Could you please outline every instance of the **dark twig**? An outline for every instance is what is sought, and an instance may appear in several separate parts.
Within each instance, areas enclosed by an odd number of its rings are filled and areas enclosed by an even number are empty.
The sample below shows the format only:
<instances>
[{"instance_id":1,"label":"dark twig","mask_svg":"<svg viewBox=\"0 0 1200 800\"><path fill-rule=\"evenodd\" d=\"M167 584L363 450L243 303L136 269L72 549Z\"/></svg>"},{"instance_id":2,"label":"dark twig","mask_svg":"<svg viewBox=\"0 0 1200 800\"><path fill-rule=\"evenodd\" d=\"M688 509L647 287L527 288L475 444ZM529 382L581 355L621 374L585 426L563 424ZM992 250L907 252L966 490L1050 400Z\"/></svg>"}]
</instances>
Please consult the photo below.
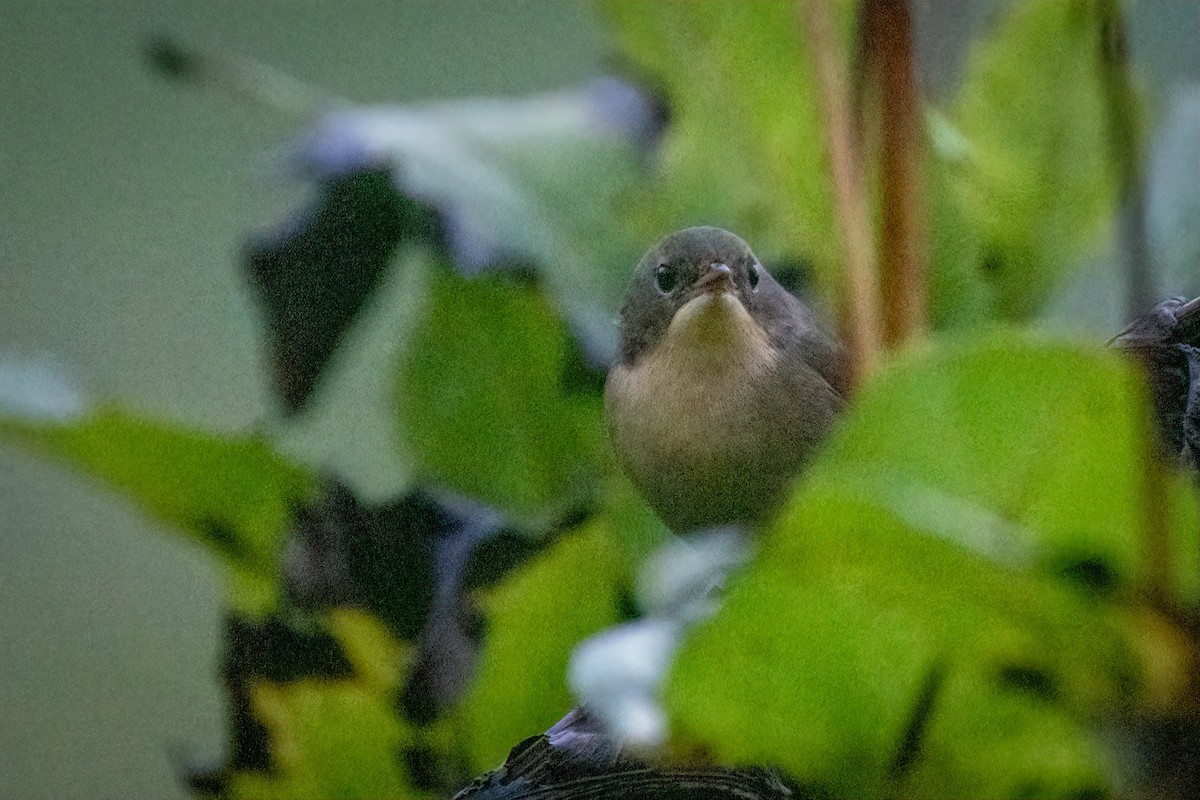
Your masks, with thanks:
<instances>
[{"instance_id":1,"label":"dark twig","mask_svg":"<svg viewBox=\"0 0 1200 800\"><path fill-rule=\"evenodd\" d=\"M1126 26L1120 0L1108 0L1100 8L1100 52L1101 76L1104 93L1110 159L1117 170L1121 203L1118 219L1118 244L1124 260L1126 276L1126 319L1133 319L1151 305L1155 296L1155 277L1147 243L1143 158L1134 80L1129 59Z\"/></svg>"},{"instance_id":2,"label":"dark twig","mask_svg":"<svg viewBox=\"0 0 1200 800\"><path fill-rule=\"evenodd\" d=\"M1126 276L1126 317L1133 320L1151 304L1154 294L1154 277L1146 240L1142 154L1134 85L1129 59L1126 27L1120 0L1109 0L1100 6L1100 64L1108 126L1109 156L1118 176L1121 207L1118 217L1118 245L1123 257ZM1170 544L1165 523L1167 494L1163 466L1157 452L1160 444L1147 413L1143 466L1142 494L1143 500L1143 549L1145 590L1154 598L1167 597L1172 576Z\"/></svg>"},{"instance_id":3,"label":"dark twig","mask_svg":"<svg viewBox=\"0 0 1200 800\"><path fill-rule=\"evenodd\" d=\"M193 47L171 37L157 37L148 41L144 47L144 56L152 69L166 77L182 81L244 99L256 106L294 117L310 117L346 103L343 99L324 92L263 63L225 53Z\"/></svg>"},{"instance_id":4,"label":"dark twig","mask_svg":"<svg viewBox=\"0 0 1200 800\"><path fill-rule=\"evenodd\" d=\"M893 348L923 334L926 326L927 288L921 183L922 151L921 113L915 74L911 17L907 0L867 0L863 3L860 30L861 65L870 72L862 77L866 84L878 88L880 135L879 143L881 210L880 274L884 341Z\"/></svg>"}]
</instances>

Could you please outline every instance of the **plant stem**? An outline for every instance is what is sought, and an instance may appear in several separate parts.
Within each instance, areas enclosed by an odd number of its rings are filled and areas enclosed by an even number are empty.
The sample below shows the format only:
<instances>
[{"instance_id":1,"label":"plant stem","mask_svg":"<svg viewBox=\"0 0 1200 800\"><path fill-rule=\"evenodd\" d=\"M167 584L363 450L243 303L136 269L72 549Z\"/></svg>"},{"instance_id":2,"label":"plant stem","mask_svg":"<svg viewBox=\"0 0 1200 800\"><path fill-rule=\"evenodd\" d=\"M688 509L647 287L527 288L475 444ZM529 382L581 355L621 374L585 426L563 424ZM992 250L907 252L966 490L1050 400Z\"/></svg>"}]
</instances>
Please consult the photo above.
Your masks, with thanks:
<instances>
[{"instance_id":1,"label":"plant stem","mask_svg":"<svg viewBox=\"0 0 1200 800\"><path fill-rule=\"evenodd\" d=\"M1143 163L1135 88L1129 60L1126 26L1119 0L1110 0L1101 6L1100 35L1101 74L1108 125L1109 156L1118 176L1121 205L1118 221L1118 245L1124 257L1126 277L1126 313L1128 319L1134 319L1154 302L1155 277L1148 250L1145 223L1145 195L1143 181Z\"/></svg>"},{"instance_id":2,"label":"plant stem","mask_svg":"<svg viewBox=\"0 0 1200 800\"><path fill-rule=\"evenodd\" d=\"M835 221L842 246L846 277L841 302L841 334L847 348L849 385L855 388L863 375L871 370L878 357L880 347L878 282L875 270L869 209L859 145L852 121L845 66L846 60L830 17L830 4L822 0L797 0L808 48L812 59L820 97L823 132L827 147L833 186Z\"/></svg>"},{"instance_id":3,"label":"plant stem","mask_svg":"<svg viewBox=\"0 0 1200 800\"><path fill-rule=\"evenodd\" d=\"M927 288L921 183L922 151L921 111L915 78L911 17L907 0L865 0L862 6L862 64L871 73L863 77L867 85L878 86L881 124L879 145L882 224L879 256L884 340L892 349L924 334L926 326Z\"/></svg>"},{"instance_id":4,"label":"plant stem","mask_svg":"<svg viewBox=\"0 0 1200 800\"><path fill-rule=\"evenodd\" d=\"M312 117L340 105L346 105L346 101L309 85L263 63L229 54L192 47L172 38L162 37L148 41L143 51L151 68L164 76L241 98L260 108L265 108L292 117Z\"/></svg>"}]
</instances>

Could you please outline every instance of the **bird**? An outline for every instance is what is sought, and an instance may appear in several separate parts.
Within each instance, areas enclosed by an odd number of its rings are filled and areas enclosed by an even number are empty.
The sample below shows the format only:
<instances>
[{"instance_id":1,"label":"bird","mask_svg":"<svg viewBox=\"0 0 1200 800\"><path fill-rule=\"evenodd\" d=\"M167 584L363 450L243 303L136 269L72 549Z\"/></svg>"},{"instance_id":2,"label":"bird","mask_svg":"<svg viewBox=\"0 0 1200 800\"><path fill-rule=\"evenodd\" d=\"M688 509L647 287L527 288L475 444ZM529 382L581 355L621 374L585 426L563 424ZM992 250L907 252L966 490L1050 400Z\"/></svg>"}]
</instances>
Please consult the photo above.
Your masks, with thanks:
<instances>
[{"instance_id":1,"label":"bird","mask_svg":"<svg viewBox=\"0 0 1200 800\"><path fill-rule=\"evenodd\" d=\"M618 354L605 383L605 418L616 457L636 487L671 530L680 535L717 527L760 525L778 508L797 475L826 437L845 402L843 352L807 306L777 283L741 237L717 227L693 227L673 233L651 247L636 266L621 307ZM519 798L610 797L667 798L684 797L796 800L807 794L793 791L772 769L661 765L630 751L597 714L585 706L574 709L548 731L517 744L502 767L483 776L455 796L455 800L515 800Z\"/></svg>"},{"instance_id":2,"label":"bird","mask_svg":"<svg viewBox=\"0 0 1200 800\"><path fill-rule=\"evenodd\" d=\"M821 325L812 311L774 279L743 239L724 229L702 225L672 233L651 247L636 266L621 306L618 353L605 384L605 419L617 461L657 515L676 535L726 525L761 527L780 506L799 471L810 461L844 406L844 359L838 343Z\"/></svg>"}]
</instances>

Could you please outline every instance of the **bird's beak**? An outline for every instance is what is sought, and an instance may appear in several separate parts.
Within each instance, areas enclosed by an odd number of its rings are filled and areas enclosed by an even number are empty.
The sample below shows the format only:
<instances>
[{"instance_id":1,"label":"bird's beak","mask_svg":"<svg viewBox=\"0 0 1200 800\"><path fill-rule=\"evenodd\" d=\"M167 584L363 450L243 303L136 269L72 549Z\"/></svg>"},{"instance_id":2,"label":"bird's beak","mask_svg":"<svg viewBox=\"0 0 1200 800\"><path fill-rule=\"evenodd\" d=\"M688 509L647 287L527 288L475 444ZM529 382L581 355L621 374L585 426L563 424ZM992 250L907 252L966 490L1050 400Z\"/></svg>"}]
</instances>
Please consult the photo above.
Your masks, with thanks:
<instances>
[{"instance_id":1,"label":"bird's beak","mask_svg":"<svg viewBox=\"0 0 1200 800\"><path fill-rule=\"evenodd\" d=\"M695 288L707 291L722 291L731 292L735 289L733 272L731 268L723 263L714 263L709 268L694 284Z\"/></svg>"}]
</instances>

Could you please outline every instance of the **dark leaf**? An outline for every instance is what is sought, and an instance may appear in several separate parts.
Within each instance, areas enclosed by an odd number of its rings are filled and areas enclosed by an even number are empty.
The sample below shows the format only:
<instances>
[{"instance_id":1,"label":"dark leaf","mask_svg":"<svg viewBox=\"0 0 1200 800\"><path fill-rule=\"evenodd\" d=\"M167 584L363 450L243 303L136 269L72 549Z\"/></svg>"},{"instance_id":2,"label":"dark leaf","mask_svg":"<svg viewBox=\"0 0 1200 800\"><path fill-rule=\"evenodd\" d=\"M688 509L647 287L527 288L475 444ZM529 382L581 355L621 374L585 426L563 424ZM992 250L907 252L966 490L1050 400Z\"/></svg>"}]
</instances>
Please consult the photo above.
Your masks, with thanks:
<instances>
[{"instance_id":1,"label":"dark leaf","mask_svg":"<svg viewBox=\"0 0 1200 800\"><path fill-rule=\"evenodd\" d=\"M572 517L542 535L510 526L495 510L458 498L436 497L418 488L383 506L366 506L339 482L328 481L321 499L299 511L283 560L284 587L295 604L311 611L353 606L371 612L399 638L418 644L399 699L409 719L427 724L460 695L473 676L482 631L480 618L473 601L474 590L497 583L554 539L557 529L579 523Z\"/></svg>"},{"instance_id":2,"label":"dark leaf","mask_svg":"<svg viewBox=\"0 0 1200 800\"><path fill-rule=\"evenodd\" d=\"M436 549L441 538L451 536L460 523L442 505L421 491L413 491L394 502L378 507L366 507L342 483L328 482L322 499L298 512L293 534L283 554L284 587L299 606L318 609L352 605L375 613L400 639L413 640L425 625L435 594L437 582Z\"/></svg>"},{"instance_id":3,"label":"dark leaf","mask_svg":"<svg viewBox=\"0 0 1200 800\"><path fill-rule=\"evenodd\" d=\"M268 617L262 620L252 620L232 613L226 620L223 674L227 696L231 706L230 726L231 744L229 768L236 771L266 771L271 767L270 740L266 726L256 715L252 706L252 688L256 680L284 682L308 679L343 679L352 675L352 666L346 659L337 640L324 631L304 632L290 626L278 617Z\"/></svg>"},{"instance_id":4,"label":"dark leaf","mask_svg":"<svg viewBox=\"0 0 1200 800\"><path fill-rule=\"evenodd\" d=\"M256 621L234 615L227 620L224 676L231 707L231 751L222 767L194 773L188 778L190 784L218 797L243 798L414 797L400 760L400 750L411 741L411 732L396 715L392 703L404 650L374 619L360 612L335 611L321 617L273 616Z\"/></svg>"},{"instance_id":5,"label":"dark leaf","mask_svg":"<svg viewBox=\"0 0 1200 800\"><path fill-rule=\"evenodd\" d=\"M591 362L606 363L615 337L608 323L639 245L611 222L614 203L641 176L644 151L655 142L661 123L652 104L631 87L607 78L575 91L519 99L450 101L421 107L353 108L328 112L297 145L295 156L303 172L318 181L319 193L313 208L249 249L248 267L266 316L276 386L288 413L303 408L346 330L376 286L397 248L413 244L429 245L464 274L487 269L531 269L543 276L555 301L563 309ZM158 60L175 64L166 50Z\"/></svg>"},{"instance_id":6,"label":"dark leaf","mask_svg":"<svg viewBox=\"0 0 1200 800\"><path fill-rule=\"evenodd\" d=\"M252 245L246 254L250 280L266 319L269 351L275 387L288 413L304 408L320 376L355 317L376 287L400 243L431 240L436 219L429 210L397 192L389 167L364 164L345 174L321 177L316 203L304 216Z\"/></svg>"},{"instance_id":7,"label":"dark leaf","mask_svg":"<svg viewBox=\"0 0 1200 800\"><path fill-rule=\"evenodd\" d=\"M231 774L227 789L229 798L283 798L320 800L324 798L407 798L428 796L413 790L399 754L412 739L412 731L397 717L390 701L391 689L357 677L348 680L300 681L285 683L258 681L251 685L250 702L255 719L260 720L267 734L270 767L268 771L238 770Z\"/></svg>"},{"instance_id":8,"label":"dark leaf","mask_svg":"<svg viewBox=\"0 0 1200 800\"><path fill-rule=\"evenodd\" d=\"M410 721L428 723L461 698L468 689L478 695L479 685L492 686L494 679L490 653L511 643L508 617L496 613L494 593L506 594L509 579L525 587L522 576L531 571L539 575L545 562L557 563L555 554L570 546L558 542L582 521L573 513L541 533L506 525L497 513L461 500L447 506L454 526L437 544L438 583L435 598L419 641L418 650L399 700ZM608 571L601 571L589 585L597 595L573 611L585 620L574 624L592 625L590 605L597 602L607 608ZM555 652L559 641L551 635L559 626L542 621L538 655ZM507 680L504 694L511 699L537 689L529 684L534 677L527 671L520 681ZM521 607L523 621L537 619L539 597L531 595ZM491 707L493 725L505 719L504 710L511 725L514 714L511 706ZM555 585L561 591L570 591L570 578L562 575ZM486 667L479 676L476 669L481 653ZM486 596L480 608L481 591ZM524 710L535 711L531 705Z\"/></svg>"}]
</instances>

